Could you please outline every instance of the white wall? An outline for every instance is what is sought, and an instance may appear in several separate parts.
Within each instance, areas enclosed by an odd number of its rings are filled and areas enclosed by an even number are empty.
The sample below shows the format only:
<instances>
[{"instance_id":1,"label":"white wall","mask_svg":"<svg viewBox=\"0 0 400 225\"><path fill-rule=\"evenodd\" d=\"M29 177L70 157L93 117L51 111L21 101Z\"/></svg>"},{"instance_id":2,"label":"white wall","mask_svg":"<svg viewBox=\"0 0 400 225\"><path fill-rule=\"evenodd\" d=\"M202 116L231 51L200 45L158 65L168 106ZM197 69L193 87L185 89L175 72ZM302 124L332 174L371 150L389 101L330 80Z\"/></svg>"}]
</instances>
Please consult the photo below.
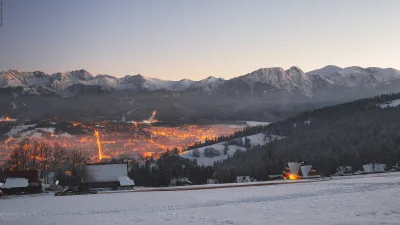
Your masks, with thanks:
<instances>
[{"instance_id":1,"label":"white wall","mask_svg":"<svg viewBox=\"0 0 400 225\"><path fill-rule=\"evenodd\" d=\"M107 182L113 182L118 181L118 177L124 176L128 176L127 165L128 164L100 164L98 165L84 165L84 171L83 182L86 183Z\"/></svg>"}]
</instances>

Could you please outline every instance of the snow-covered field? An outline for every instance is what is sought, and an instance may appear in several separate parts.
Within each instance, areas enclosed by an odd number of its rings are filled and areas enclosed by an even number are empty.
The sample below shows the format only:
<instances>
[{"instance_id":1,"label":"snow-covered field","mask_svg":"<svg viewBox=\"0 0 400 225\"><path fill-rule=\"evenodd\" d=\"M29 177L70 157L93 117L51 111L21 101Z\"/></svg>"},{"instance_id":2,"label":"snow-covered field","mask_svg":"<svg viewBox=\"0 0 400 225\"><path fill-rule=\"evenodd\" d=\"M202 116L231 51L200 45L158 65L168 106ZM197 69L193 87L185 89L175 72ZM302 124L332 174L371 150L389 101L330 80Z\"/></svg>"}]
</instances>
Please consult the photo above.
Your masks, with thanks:
<instances>
[{"instance_id":1,"label":"snow-covered field","mask_svg":"<svg viewBox=\"0 0 400 225\"><path fill-rule=\"evenodd\" d=\"M249 126L256 126L263 125L263 126L271 124L269 123L271 122L267 122L253 121L246 121L246 125Z\"/></svg>"},{"instance_id":2,"label":"snow-covered field","mask_svg":"<svg viewBox=\"0 0 400 225\"><path fill-rule=\"evenodd\" d=\"M228 149L226 156L223 151L225 146L224 144L225 142L215 144L211 145L199 148L198 148L200 155L201 156L197 157L192 156L192 150L181 153L180 156L183 158L194 159L196 160L198 165L200 165L209 166L214 164L214 162L221 161L228 158L228 155L231 156L237 151L244 151L248 150L244 147L242 147L234 145L230 145L229 144ZM260 134L251 135L246 138L250 139L250 144L253 146L258 145L262 145L276 139L282 138L282 137L275 135L271 135L267 136L263 133L258 133ZM207 157L204 156L204 150L207 148L212 148L219 151L220 152L220 156L215 156L211 158ZM243 143L245 142L244 136L242 139Z\"/></svg>"},{"instance_id":3,"label":"snow-covered field","mask_svg":"<svg viewBox=\"0 0 400 225\"><path fill-rule=\"evenodd\" d=\"M137 192L57 197L50 195L44 195L12 197L0 199L0 224L22 225L27 224L39 224L43 225L52 224L62 225L67 224L81 225L94 224L98 225L123 224L157 225L162 224L169 225L192 224L297 224L318 225L322 224L343 225L351 225L400 224L400 173L389 173L380 175L368 176L358 176L351 179L340 179L315 183L307 183L280 185L187 191L157 192Z\"/></svg>"},{"instance_id":4,"label":"snow-covered field","mask_svg":"<svg viewBox=\"0 0 400 225\"><path fill-rule=\"evenodd\" d=\"M237 151L245 151L246 149L247 148L237 146L235 145L228 145L228 150L226 156L223 151L225 147L223 143L218 143L209 146L198 148L200 155L201 156L197 157L191 155L193 150L187 151L180 154L180 157L189 159L193 160L197 160L196 161L198 165L211 166L215 163L213 162L222 161L228 158L228 155L231 156ZM211 158L204 156L204 150L207 148L212 148L219 151L220 155L219 156L215 156Z\"/></svg>"},{"instance_id":5,"label":"snow-covered field","mask_svg":"<svg viewBox=\"0 0 400 225\"><path fill-rule=\"evenodd\" d=\"M46 127L35 128L36 124L31 124L33 125L19 125L14 127L7 133L6 134L7 136L12 137L17 135L20 139L28 137L36 138L40 138L43 136L43 132L45 132L53 135L57 137L71 137L73 136L65 132L57 135L55 133L55 128L51 127L44 128ZM30 128L34 128L35 129L30 130L26 130Z\"/></svg>"}]
</instances>

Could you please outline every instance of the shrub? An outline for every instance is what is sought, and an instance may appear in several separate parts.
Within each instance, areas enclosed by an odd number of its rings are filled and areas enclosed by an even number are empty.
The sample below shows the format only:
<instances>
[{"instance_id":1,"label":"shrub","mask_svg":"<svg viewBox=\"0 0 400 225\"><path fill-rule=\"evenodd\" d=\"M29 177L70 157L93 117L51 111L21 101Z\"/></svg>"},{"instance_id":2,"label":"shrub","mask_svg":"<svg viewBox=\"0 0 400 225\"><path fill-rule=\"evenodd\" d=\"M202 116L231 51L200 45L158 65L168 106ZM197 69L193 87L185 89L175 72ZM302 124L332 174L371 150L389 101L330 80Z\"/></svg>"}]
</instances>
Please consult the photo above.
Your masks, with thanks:
<instances>
[{"instance_id":1,"label":"shrub","mask_svg":"<svg viewBox=\"0 0 400 225\"><path fill-rule=\"evenodd\" d=\"M214 156L218 156L220 155L220 151L213 148L206 148L204 151L204 156L209 158L213 158Z\"/></svg>"},{"instance_id":2,"label":"shrub","mask_svg":"<svg viewBox=\"0 0 400 225\"><path fill-rule=\"evenodd\" d=\"M228 145L225 145L223 151L224 155L227 155L228 153L229 148Z\"/></svg>"},{"instance_id":3,"label":"shrub","mask_svg":"<svg viewBox=\"0 0 400 225\"><path fill-rule=\"evenodd\" d=\"M190 155L194 157L199 158L200 157L200 153L198 149L194 149L190 151Z\"/></svg>"}]
</instances>

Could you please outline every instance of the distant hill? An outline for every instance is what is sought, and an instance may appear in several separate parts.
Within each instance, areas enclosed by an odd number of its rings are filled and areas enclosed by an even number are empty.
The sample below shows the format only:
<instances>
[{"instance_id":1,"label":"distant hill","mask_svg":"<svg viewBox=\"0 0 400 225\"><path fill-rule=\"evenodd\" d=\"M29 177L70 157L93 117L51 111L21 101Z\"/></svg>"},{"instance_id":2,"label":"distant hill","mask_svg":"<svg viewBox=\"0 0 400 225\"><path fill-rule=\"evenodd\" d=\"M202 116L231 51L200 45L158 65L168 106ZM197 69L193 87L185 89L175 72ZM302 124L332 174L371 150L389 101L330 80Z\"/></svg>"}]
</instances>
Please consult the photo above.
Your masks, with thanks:
<instances>
[{"instance_id":1,"label":"distant hill","mask_svg":"<svg viewBox=\"0 0 400 225\"><path fill-rule=\"evenodd\" d=\"M220 173L228 168L234 168L235 173L242 175L266 176L267 173L280 173L287 161L303 161L311 164L321 172L332 174L339 165L349 165L356 169L360 168L363 163L379 162L394 166L400 158L400 93L378 96L305 112L285 120L273 123L265 127L266 133L286 137L283 139L277 140L266 146L255 147L245 152L241 152L217 165Z\"/></svg>"}]
</instances>

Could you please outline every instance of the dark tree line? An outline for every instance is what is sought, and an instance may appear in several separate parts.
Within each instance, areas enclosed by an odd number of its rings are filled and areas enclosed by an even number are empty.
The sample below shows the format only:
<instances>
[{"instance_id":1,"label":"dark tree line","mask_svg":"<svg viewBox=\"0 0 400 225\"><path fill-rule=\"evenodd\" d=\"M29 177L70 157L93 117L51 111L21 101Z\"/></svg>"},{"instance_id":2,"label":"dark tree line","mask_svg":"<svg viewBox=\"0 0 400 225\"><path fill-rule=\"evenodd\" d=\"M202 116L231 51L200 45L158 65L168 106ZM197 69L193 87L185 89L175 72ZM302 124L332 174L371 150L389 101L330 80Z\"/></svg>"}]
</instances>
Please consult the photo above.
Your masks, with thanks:
<instances>
[{"instance_id":1,"label":"dark tree line","mask_svg":"<svg viewBox=\"0 0 400 225\"><path fill-rule=\"evenodd\" d=\"M350 165L357 171L365 163L377 162L395 166L400 156L400 107L394 107L382 108L378 105L400 98L400 94L390 94L356 101L306 112L290 118L266 126L250 127L229 136L223 136L189 147L190 150L220 142L242 146L247 146L248 151L238 151L232 156L228 156L228 159L217 163L212 167L197 166L195 162L180 158L177 154L169 151L163 154L157 162L157 167L150 167L150 163L143 167L137 169L136 175L140 184L147 186L168 186L170 178L187 177L196 184L204 184L208 178L216 178L220 183L235 182L237 176L250 176L258 180L267 180L269 175L281 174L288 161L302 161L313 165L319 173L326 175L332 175L339 165ZM243 142L242 137L261 133L285 136L284 139L274 141L270 144L250 147L246 137Z\"/></svg>"},{"instance_id":2,"label":"dark tree line","mask_svg":"<svg viewBox=\"0 0 400 225\"><path fill-rule=\"evenodd\" d=\"M235 182L236 176L249 176L257 180L261 181L268 180L269 175L281 174L285 164L283 160L275 156L273 152L273 143L269 143L271 144L265 145L252 146L246 150L248 151L236 151L233 155L228 157L228 159L214 164L215 173L215 177L221 182Z\"/></svg>"},{"instance_id":3,"label":"dark tree line","mask_svg":"<svg viewBox=\"0 0 400 225\"><path fill-rule=\"evenodd\" d=\"M222 179L232 179L237 175L248 175L261 179L266 179L268 174L280 173L288 161L304 161L311 164L321 173L329 175L333 174L339 165L350 165L356 170L361 168L363 164L377 162L393 166L400 160L400 107L394 107L380 108L381 104L400 98L400 94L389 94L324 108L303 113L291 118L268 125L265 129L265 133L285 136L285 139L278 140L267 146L252 147L246 152L238 152L233 156L222 162L215 165L216 175Z\"/></svg>"},{"instance_id":4,"label":"dark tree line","mask_svg":"<svg viewBox=\"0 0 400 225\"><path fill-rule=\"evenodd\" d=\"M262 126L264 125L257 125L259 126L246 127L239 131L236 131L234 134L230 135L225 135L227 136L222 135L218 137L212 139L208 139L206 138L204 142L198 142L190 146L188 146L186 150L189 150L207 146L215 144L221 142L229 141L233 141L235 140L240 141L239 137L240 138L241 138L259 133L265 131L268 126L268 125ZM245 144L243 143L240 145L242 146Z\"/></svg>"},{"instance_id":5,"label":"dark tree line","mask_svg":"<svg viewBox=\"0 0 400 225\"><path fill-rule=\"evenodd\" d=\"M177 151L171 151L167 150L167 151L161 154L159 160L152 160L151 158L145 159L144 165L140 165L139 163L135 163L133 168L130 172L130 176L134 178L136 186L157 187L166 186L170 186L170 181L175 178L177 179L182 178L187 178L194 184L205 184L208 179L212 178L215 170L211 167L198 166L196 162L191 160L181 158Z\"/></svg>"}]
</instances>

